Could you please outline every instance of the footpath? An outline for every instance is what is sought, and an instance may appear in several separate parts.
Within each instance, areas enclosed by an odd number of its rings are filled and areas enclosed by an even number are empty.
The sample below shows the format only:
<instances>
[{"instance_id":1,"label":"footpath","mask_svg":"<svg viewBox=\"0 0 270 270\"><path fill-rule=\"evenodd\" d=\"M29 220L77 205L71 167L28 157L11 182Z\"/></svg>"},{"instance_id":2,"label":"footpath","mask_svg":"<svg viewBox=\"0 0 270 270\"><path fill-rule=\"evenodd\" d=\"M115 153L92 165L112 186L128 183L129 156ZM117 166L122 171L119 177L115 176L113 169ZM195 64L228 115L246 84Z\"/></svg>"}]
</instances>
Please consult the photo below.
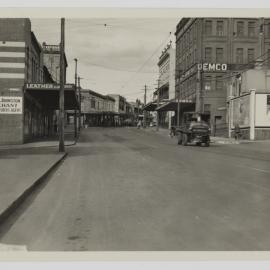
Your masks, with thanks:
<instances>
[{"instance_id":1,"label":"footpath","mask_svg":"<svg viewBox=\"0 0 270 270\"><path fill-rule=\"evenodd\" d=\"M58 152L58 141L43 141L41 142L36 142L19 145L0 146L0 214L0 224L10 215L31 192L38 184L42 182L51 171L64 159L67 154ZM64 145L71 145L75 143L71 141L67 141Z\"/></svg>"}]
</instances>

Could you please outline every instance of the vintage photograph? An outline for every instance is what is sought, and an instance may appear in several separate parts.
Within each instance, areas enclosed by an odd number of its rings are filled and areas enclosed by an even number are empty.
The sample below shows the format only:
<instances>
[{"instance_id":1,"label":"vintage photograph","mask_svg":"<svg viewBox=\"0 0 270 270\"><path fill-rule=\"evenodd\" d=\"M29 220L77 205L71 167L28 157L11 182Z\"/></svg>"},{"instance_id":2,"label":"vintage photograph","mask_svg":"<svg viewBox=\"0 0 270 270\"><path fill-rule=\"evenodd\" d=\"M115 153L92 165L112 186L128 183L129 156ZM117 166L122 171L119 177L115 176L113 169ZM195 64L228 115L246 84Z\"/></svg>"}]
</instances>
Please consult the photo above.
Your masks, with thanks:
<instances>
[{"instance_id":1,"label":"vintage photograph","mask_svg":"<svg viewBox=\"0 0 270 270\"><path fill-rule=\"evenodd\" d=\"M270 188L270 17L190 17L186 16L113 18L109 17L95 18L60 18L0 17L0 252L13 251L205 251L270 251L270 206L269 202Z\"/></svg>"}]
</instances>

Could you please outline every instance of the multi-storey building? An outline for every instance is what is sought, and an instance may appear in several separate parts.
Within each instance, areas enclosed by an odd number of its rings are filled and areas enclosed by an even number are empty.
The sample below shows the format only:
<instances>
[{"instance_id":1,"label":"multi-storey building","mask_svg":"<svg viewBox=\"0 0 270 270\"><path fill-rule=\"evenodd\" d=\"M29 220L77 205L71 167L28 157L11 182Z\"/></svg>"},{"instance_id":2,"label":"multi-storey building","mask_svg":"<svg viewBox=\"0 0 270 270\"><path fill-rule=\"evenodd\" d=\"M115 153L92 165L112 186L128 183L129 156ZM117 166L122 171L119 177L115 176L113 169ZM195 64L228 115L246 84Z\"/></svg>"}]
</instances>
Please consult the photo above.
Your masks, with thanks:
<instances>
[{"instance_id":1,"label":"multi-storey building","mask_svg":"<svg viewBox=\"0 0 270 270\"><path fill-rule=\"evenodd\" d=\"M226 98L228 78L241 70L249 68L253 68L254 60L260 57L265 61L270 53L269 47L270 41L270 19L260 18L183 18L177 25L176 34L176 74L175 78L176 86L176 96L179 95L180 99L187 99L194 103L194 107L198 111L209 113L213 131L217 134L226 132L228 119L227 120Z\"/></svg>"},{"instance_id":2,"label":"multi-storey building","mask_svg":"<svg viewBox=\"0 0 270 270\"><path fill-rule=\"evenodd\" d=\"M89 89L82 89L81 92L81 110L82 116L84 120L84 123L90 126L109 126L114 125L115 107L115 99L107 95L103 95Z\"/></svg>"},{"instance_id":3,"label":"multi-storey building","mask_svg":"<svg viewBox=\"0 0 270 270\"><path fill-rule=\"evenodd\" d=\"M43 52L43 58L44 64L48 70L51 75L53 79L56 83L60 83L60 45L49 45L44 42L43 42L42 46ZM67 62L66 55L64 55L65 71L64 79L65 77L66 79L66 70L68 66Z\"/></svg>"},{"instance_id":4,"label":"multi-storey building","mask_svg":"<svg viewBox=\"0 0 270 270\"><path fill-rule=\"evenodd\" d=\"M172 110L162 105L164 102L167 102L175 98L175 50L172 46L171 42L167 46L162 52L159 58L158 65L159 69L158 88L154 93L154 99L157 100L157 96L159 93L159 102L161 105L157 110L159 113L159 123L161 127L167 128L171 128L172 118Z\"/></svg>"},{"instance_id":5,"label":"multi-storey building","mask_svg":"<svg viewBox=\"0 0 270 270\"><path fill-rule=\"evenodd\" d=\"M15 19L11 18L1 19L0 20L0 124L0 144L18 144L23 143L33 138L50 135L54 130L53 116L54 112L59 106L58 98L59 94L59 88L54 85L54 81L48 69L43 65L43 50L31 29L31 23L29 19L25 18ZM78 105L71 85L71 89L65 93L65 104L66 108L72 108Z\"/></svg>"}]
</instances>

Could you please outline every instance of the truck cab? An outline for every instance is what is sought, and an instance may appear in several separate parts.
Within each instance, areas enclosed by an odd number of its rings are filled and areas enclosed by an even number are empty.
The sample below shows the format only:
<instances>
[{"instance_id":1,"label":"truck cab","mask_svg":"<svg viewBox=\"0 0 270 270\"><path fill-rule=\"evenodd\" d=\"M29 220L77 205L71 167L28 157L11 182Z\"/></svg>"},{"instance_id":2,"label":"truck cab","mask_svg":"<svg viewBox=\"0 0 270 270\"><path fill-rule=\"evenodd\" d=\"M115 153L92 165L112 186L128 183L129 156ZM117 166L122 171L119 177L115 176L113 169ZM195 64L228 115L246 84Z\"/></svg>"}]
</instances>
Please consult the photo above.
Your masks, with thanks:
<instances>
[{"instance_id":1,"label":"truck cab","mask_svg":"<svg viewBox=\"0 0 270 270\"><path fill-rule=\"evenodd\" d=\"M205 113L189 112L185 112L183 116L183 120L182 124L178 127L175 127L176 134L177 136L177 140L178 144L186 146L186 145L190 143L194 143L199 146L203 144L207 147L209 147L210 143L210 127L209 125L210 115Z\"/></svg>"}]
</instances>

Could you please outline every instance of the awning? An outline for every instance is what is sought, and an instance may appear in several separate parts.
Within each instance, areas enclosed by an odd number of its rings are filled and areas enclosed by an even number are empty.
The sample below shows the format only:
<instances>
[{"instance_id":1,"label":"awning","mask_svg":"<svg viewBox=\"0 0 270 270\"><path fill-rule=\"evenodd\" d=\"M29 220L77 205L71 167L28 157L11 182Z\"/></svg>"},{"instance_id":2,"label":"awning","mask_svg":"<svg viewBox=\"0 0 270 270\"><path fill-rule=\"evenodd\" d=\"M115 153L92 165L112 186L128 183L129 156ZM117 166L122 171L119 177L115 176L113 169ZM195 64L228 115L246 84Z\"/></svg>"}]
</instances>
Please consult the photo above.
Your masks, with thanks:
<instances>
[{"instance_id":1,"label":"awning","mask_svg":"<svg viewBox=\"0 0 270 270\"><path fill-rule=\"evenodd\" d=\"M178 100L173 99L159 106L156 110L161 111L177 111L178 104ZM179 100L181 110L195 110L195 102L194 102L190 100Z\"/></svg>"},{"instance_id":2,"label":"awning","mask_svg":"<svg viewBox=\"0 0 270 270\"><path fill-rule=\"evenodd\" d=\"M148 111L155 111L157 106L157 103L155 102L150 102L144 106L143 109L143 110Z\"/></svg>"},{"instance_id":3,"label":"awning","mask_svg":"<svg viewBox=\"0 0 270 270\"><path fill-rule=\"evenodd\" d=\"M26 84L25 87L25 91L38 101L41 105L50 109L56 110L59 109L59 97L60 85L58 84ZM64 93L64 104L65 110L70 110L79 109L79 102L76 93L74 84L65 84Z\"/></svg>"}]
</instances>

